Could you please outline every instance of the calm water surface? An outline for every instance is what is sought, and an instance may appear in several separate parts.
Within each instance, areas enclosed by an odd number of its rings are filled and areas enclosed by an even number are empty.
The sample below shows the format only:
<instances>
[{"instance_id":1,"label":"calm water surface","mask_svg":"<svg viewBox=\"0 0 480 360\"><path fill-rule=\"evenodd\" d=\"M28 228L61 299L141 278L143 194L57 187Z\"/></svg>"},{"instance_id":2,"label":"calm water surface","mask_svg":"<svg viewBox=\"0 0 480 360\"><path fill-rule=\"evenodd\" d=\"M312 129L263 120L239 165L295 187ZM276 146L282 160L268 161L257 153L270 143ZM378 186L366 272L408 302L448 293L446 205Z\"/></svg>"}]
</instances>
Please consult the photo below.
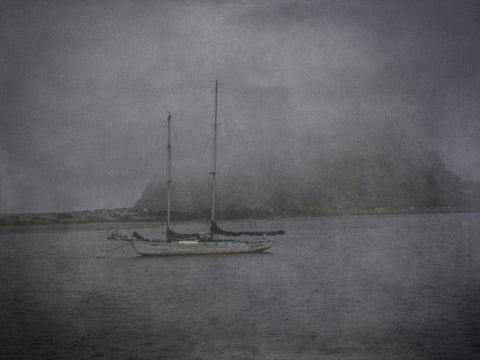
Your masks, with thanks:
<instances>
[{"instance_id":1,"label":"calm water surface","mask_svg":"<svg viewBox=\"0 0 480 360\"><path fill-rule=\"evenodd\" d=\"M102 258L95 257L99 249L110 249L122 244L106 240L104 231L1 235L0 272L1 289L0 310L0 359L106 358L114 359L480 359L480 214L437 214L426 215L334 217L309 220L257 223L260 228L284 228L287 232L267 253L255 254L178 257L139 257L128 247L119 249ZM177 226L176 230L199 230L200 224ZM145 229L140 232L149 235L157 233L160 229ZM224 227L234 228L243 224L234 223Z\"/></svg>"}]
</instances>

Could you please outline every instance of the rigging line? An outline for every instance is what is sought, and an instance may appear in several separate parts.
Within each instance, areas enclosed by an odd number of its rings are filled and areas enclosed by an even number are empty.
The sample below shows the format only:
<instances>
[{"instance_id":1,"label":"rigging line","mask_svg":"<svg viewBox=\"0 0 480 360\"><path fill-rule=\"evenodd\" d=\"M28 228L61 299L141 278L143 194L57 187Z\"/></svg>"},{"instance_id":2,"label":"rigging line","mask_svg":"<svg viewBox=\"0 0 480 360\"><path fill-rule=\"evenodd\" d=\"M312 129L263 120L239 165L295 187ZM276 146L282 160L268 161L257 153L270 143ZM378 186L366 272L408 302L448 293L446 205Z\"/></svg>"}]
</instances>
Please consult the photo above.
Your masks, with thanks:
<instances>
[{"instance_id":1,"label":"rigging line","mask_svg":"<svg viewBox=\"0 0 480 360\"><path fill-rule=\"evenodd\" d=\"M174 139L176 139L178 144L180 143L180 142L177 135L175 127L175 121L171 121L172 132L174 136ZM173 115L172 113L172 117L173 119Z\"/></svg>"},{"instance_id":2,"label":"rigging line","mask_svg":"<svg viewBox=\"0 0 480 360\"><path fill-rule=\"evenodd\" d=\"M187 193L188 192L192 183L194 184L194 187L203 186L206 181L198 181L198 171L193 173L185 174L182 175L182 179L181 183L186 186ZM206 164L206 155L205 151L198 152L198 148L196 149L192 146L177 145L175 144L172 146L177 146L183 151L180 151L180 158L185 158L186 155L190 155L188 150L195 149L195 155L200 154L202 158L199 162ZM172 186L172 197L175 198L175 194L177 190L176 187L176 183L180 183L174 180ZM172 131L173 129L175 139L179 142L179 141L174 122L172 122ZM208 140L205 145L203 151L209 144ZM183 188L182 186L179 188ZM204 129L204 127L201 128Z\"/></svg>"},{"instance_id":3,"label":"rigging line","mask_svg":"<svg viewBox=\"0 0 480 360\"><path fill-rule=\"evenodd\" d=\"M187 184L194 184L197 186L202 186L209 182L206 177L201 176L199 177L197 172L194 173L187 176L183 176L183 178ZM211 164L208 164L207 156L204 154L202 154L201 159L200 161L198 162L205 165L200 168L204 169L209 168L207 167ZM207 171L204 172L207 173ZM202 174L203 176L203 171Z\"/></svg>"},{"instance_id":4,"label":"rigging line","mask_svg":"<svg viewBox=\"0 0 480 360\"><path fill-rule=\"evenodd\" d=\"M206 154L206 148L211 146L213 143L213 133L209 133L207 140L204 145L202 153Z\"/></svg>"},{"instance_id":5,"label":"rigging line","mask_svg":"<svg viewBox=\"0 0 480 360\"><path fill-rule=\"evenodd\" d=\"M225 132L228 138L230 138L229 130L228 127L227 122L227 118L225 115L226 112L223 107L223 101L219 101L218 103L219 107L219 118L223 120L222 124L224 124Z\"/></svg>"},{"instance_id":6,"label":"rigging line","mask_svg":"<svg viewBox=\"0 0 480 360\"><path fill-rule=\"evenodd\" d=\"M196 158L199 155L204 156L204 149L199 153L198 148L193 145L188 146L183 144L181 145L175 143L171 145L176 148L175 154L176 154L177 163L179 162L181 163L185 161L192 161L194 154ZM174 134L174 136L177 142L180 143L179 139L177 135L176 130L172 123L172 127ZM198 176L198 173L192 175L188 177L188 180ZM203 159L195 161L198 163L204 163ZM185 174L181 178L186 179ZM184 166L180 166L181 169Z\"/></svg>"},{"instance_id":7,"label":"rigging line","mask_svg":"<svg viewBox=\"0 0 480 360\"><path fill-rule=\"evenodd\" d=\"M213 136L209 130L208 134L207 141L204 142L201 151L198 151L198 147L182 145L172 144L180 150L175 153L179 154L180 160L185 158L190 155L189 153L193 150L196 156L200 155L199 156L200 158L197 162L207 165L208 162L207 157L206 149L212 142L211 137ZM191 183L193 180L198 179L198 173L195 173L188 176L182 176L183 180L187 180L186 183ZM173 121L172 124L172 128L174 136L178 143L180 143L175 126ZM200 132L205 132L205 127L202 127ZM203 136L198 136L201 138Z\"/></svg>"},{"instance_id":8,"label":"rigging line","mask_svg":"<svg viewBox=\"0 0 480 360\"><path fill-rule=\"evenodd\" d=\"M237 152L235 150L238 144L237 134L233 134L231 125L230 121L227 121L227 116L224 116L227 112L223 106L224 98L223 96L218 103L220 111L219 112L220 116L223 121L222 123L224 126L219 130L220 134L219 139L220 145L219 147L225 151L233 156L235 156ZM225 134L227 141L223 140L224 136L221 136L223 130ZM225 146L226 143L229 146Z\"/></svg>"},{"instance_id":9,"label":"rigging line","mask_svg":"<svg viewBox=\"0 0 480 360\"><path fill-rule=\"evenodd\" d=\"M184 151L184 145L181 145L181 143L177 134L175 126L176 121L173 121L173 115L175 114L172 114L171 128L174 140L174 141L171 142L171 147L175 147L175 153L177 156L177 160L179 154L181 158L185 154L182 154L182 151ZM173 152L172 155L173 157ZM173 163L173 158L172 161Z\"/></svg>"},{"instance_id":10,"label":"rigging line","mask_svg":"<svg viewBox=\"0 0 480 360\"><path fill-rule=\"evenodd\" d=\"M131 178L136 180L133 185L134 191L132 191L130 196L127 199L127 205L131 202L136 195L137 189L140 190L140 186L141 186L145 188L146 186L144 183L146 178L150 177L152 176L144 176L140 179L137 175L135 178L132 174ZM145 174L146 172L147 167L153 168L152 167L150 162L154 163L153 162L153 156L152 156L154 152L159 150L158 145L156 146L152 146L152 150L151 151L146 158L147 159L144 163L143 169L141 170L140 174ZM163 123L161 128L160 129L160 133L163 133L166 126L166 123L162 122ZM154 173L153 171L148 175L152 175ZM158 142L154 142L154 144L158 144ZM144 185L142 186L141 181ZM159 170L154 170L157 171Z\"/></svg>"},{"instance_id":11,"label":"rigging line","mask_svg":"<svg viewBox=\"0 0 480 360\"><path fill-rule=\"evenodd\" d=\"M234 153L236 152L232 151L232 146L228 146L227 148L226 144L232 145L229 141L225 141L222 136L219 136L217 138L218 143L218 147L224 155L225 156L220 156L218 159L219 162L225 162L228 156L228 158L229 158L235 155ZM220 134L221 135L221 131Z\"/></svg>"},{"instance_id":12,"label":"rigging line","mask_svg":"<svg viewBox=\"0 0 480 360\"><path fill-rule=\"evenodd\" d=\"M220 131L220 140L219 138L221 148L228 154L232 156L236 156L236 151L235 151L237 143L237 140L234 133L233 133L229 123L228 123L225 118L223 124L225 125ZM226 136L221 136L222 133L226 134L224 135Z\"/></svg>"},{"instance_id":13,"label":"rigging line","mask_svg":"<svg viewBox=\"0 0 480 360\"><path fill-rule=\"evenodd\" d=\"M245 133L240 130L245 127L240 125L236 118L231 111L225 111L225 109L232 109L232 107L230 106L226 96L222 96L219 100L219 105L221 110L223 114L229 113L228 124L227 123L227 117L224 115L223 119L226 126L226 133L229 138L229 142L236 145L241 144L246 144L249 142L247 138ZM229 136L233 132L235 136ZM234 132L238 129L239 131Z\"/></svg>"},{"instance_id":14,"label":"rigging line","mask_svg":"<svg viewBox=\"0 0 480 360\"><path fill-rule=\"evenodd\" d=\"M226 96L222 96L220 100L219 98L219 106L222 112L224 117L224 121L226 121L228 116L229 122L232 118L234 123L235 122L235 118L232 113L231 110L232 108L229 103L227 99L228 97ZM229 110L230 108L230 111L226 111Z\"/></svg>"},{"instance_id":15,"label":"rigging line","mask_svg":"<svg viewBox=\"0 0 480 360\"><path fill-rule=\"evenodd\" d=\"M174 142L170 145L178 150L175 152L181 156L185 157L185 153L186 151L194 149L196 153L196 150L194 146L192 146L186 145L181 142L177 134L176 128L174 124L176 123L173 120L171 124L172 128L172 132L175 142Z\"/></svg>"},{"instance_id":16,"label":"rigging line","mask_svg":"<svg viewBox=\"0 0 480 360\"><path fill-rule=\"evenodd\" d=\"M194 173L187 175L182 176L183 179L185 184L194 184L201 187L204 185L208 184L209 180L209 178L207 181L207 178L202 176L198 177L198 172L194 172ZM210 159L208 155L205 151L210 142L207 141L204 146L201 152L200 153L196 152L196 155L200 155L200 160L199 158L198 163L203 164L200 169L208 169L210 165L209 162Z\"/></svg>"},{"instance_id":17,"label":"rigging line","mask_svg":"<svg viewBox=\"0 0 480 360\"><path fill-rule=\"evenodd\" d=\"M102 252L110 252L124 247L129 245L129 241L126 242L126 243L122 245L111 249L105 250L106 249L101 249Z\"/></svg>"}]
</instances>

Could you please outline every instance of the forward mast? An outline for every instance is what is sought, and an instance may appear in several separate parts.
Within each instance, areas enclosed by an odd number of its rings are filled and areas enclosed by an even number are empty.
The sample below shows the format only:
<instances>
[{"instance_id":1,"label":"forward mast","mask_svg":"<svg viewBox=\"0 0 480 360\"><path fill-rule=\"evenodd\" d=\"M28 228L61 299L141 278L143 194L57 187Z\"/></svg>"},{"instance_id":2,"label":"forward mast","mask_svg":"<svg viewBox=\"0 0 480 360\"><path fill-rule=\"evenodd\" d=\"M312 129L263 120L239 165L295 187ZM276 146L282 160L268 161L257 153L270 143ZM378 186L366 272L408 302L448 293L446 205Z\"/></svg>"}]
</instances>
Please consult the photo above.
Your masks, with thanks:
<instances>
[{"instance_id":1,"label":"forward mast","mask_svg":"<svg viewBox=\"0 0 480 360\"><path fill-rule=\"evenodd\" d=\"M218 121L217 117L218 111L218 79L215 82L215 98L214 117L213 130L214 128L213 151L213 157L212 170L210 173L212 177L211 200L211 225L215 224L215 211L216 189L216 185L217 163L217 135ZM213 238L213 231L211 235Z\"/></svg>"}]
</instances>

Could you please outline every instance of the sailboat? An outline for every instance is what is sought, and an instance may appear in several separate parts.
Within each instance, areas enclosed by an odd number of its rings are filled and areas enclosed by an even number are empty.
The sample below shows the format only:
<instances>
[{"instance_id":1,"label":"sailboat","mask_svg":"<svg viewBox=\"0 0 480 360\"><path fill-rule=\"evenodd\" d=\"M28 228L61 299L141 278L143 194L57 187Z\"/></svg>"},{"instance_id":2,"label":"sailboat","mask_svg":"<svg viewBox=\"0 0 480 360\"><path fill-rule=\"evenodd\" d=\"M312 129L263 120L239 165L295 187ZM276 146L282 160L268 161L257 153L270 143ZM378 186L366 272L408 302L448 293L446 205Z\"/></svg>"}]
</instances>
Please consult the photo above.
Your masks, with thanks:
<instances>
[{"instance_id":1,"label":"sailboat","mask_svg":"<svg viewBox=\"0 0 480 360\"><path fill-rule=\"evenodd\" d=\"M215 82L215 107L213 129L214 130L212 171L210 173L212 182L211 193L211 219L209 232L184 234L173 231L170 227L171 185L171 144L170 140L171 132L171 115L168 116L168 140L167 147L168 151L167 178L167 227L165 240L148 239L135 232L127 239L137 253L144 256L159 255L190 255L223 254L261 252L272 247L273 243L268 236L283 235L285 232L281 230L275 231L227 231L222 229L217 225L215 217L216 193L217 158L217 133L218 123L217 119L218 107L218 81Z\"/></svg>"}]
</instances>

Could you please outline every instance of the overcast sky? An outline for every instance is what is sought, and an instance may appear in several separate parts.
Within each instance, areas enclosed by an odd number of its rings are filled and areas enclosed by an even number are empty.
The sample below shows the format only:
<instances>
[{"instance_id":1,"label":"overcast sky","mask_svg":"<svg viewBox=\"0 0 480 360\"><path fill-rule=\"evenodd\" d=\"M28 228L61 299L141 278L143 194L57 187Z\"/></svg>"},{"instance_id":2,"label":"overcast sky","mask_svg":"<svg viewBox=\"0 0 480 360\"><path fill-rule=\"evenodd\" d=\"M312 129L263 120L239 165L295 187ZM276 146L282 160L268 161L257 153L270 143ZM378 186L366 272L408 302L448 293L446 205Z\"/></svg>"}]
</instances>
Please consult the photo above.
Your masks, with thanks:
<instances>
[{"instance_id":1,"label":"overcast sky","mask_svg":"<svg viewBox=\"0 0 480 360\"><path fill-rule=\"evenodd\" d=\"M224 156L223 168L246 164L254 158L275 159L284 164L304 163L309 152L327 148L348 147L352 137L338 137L339 133L374 132L379 136L392 129L406 138L416 139L426 147L437 152L448 168L468 180L480 181L480 71L480 3L461 1L129 1L1 1L0 6L0 103L1 119L0 158L0 212L58 211L132 206L149 182L165 174L165 122L169 111L173 113L176 133L176 175L194 177L200 168L209 166L208 153L210 125L213 115L213 89L215 78L220 81L222 130L226 135L223 145L231 145L234 155Z\"/></svg>"}]
</instances>

